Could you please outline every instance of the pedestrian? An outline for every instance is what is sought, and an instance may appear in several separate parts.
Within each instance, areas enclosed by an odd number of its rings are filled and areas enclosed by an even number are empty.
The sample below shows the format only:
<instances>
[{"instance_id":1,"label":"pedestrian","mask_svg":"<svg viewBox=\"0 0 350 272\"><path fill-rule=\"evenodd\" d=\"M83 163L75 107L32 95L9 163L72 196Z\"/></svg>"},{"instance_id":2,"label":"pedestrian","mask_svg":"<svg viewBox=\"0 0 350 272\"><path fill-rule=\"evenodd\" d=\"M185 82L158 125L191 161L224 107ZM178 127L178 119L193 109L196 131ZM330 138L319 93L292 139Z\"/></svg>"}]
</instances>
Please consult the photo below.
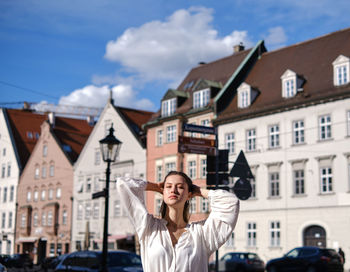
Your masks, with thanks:
<instances>
[{"instance_id":1,"label":"pedestrian","mask_svg":"<svg viewBox=\"0 0 350 272\"><path fill-rule=\"evenodd\" d=\"M203 272L208 271L208 261L211 254L227 241L235 227L239 211L239 201L235 195L223 190L210 190L196 186L188 176L182 172L170 171L162 183L154 183L132 178L118 178L117 183L118 192L122 203L132 222L139 238L143 268L145 272ZM211 210L208 218L202 221L189 224L189 199L197 196L209 199ZM147 212L144 202L144 191L151 191L163 194L163 200L160 211L162 218L157 218Z\"/></svg>"},{"instance_id":2,"label":"pedestrian","mask_svg":"<svg viewBox=\"0 0 350 272\"><path fill-rule=\"evenodd\" d=\"M345 261L345 254L343 250L342 251L341 247L339 247L338 252L342 259L342 262L344 265Z\"/></svg>"}]
</instances>

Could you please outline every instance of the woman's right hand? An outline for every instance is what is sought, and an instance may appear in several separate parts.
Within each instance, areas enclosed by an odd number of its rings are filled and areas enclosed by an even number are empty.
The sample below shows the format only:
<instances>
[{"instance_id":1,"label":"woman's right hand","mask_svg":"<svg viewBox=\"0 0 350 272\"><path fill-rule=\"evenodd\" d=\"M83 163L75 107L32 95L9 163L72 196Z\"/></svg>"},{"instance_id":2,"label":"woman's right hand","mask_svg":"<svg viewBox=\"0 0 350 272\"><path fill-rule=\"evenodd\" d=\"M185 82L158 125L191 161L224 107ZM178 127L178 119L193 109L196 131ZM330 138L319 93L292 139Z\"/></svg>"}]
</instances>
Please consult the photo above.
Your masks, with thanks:
<instances>
[{"instance_id":1,"label":"woman's right hand","mask_svg":"<svg viewBox=\"0 0 350 272\"><path fill-rule=\"evenodd\" d=\"M163 194L164 184L164 182L156 183L151 182L147 182L146 191L152 191L157 192Z\"/></svg>"}]
</instances>

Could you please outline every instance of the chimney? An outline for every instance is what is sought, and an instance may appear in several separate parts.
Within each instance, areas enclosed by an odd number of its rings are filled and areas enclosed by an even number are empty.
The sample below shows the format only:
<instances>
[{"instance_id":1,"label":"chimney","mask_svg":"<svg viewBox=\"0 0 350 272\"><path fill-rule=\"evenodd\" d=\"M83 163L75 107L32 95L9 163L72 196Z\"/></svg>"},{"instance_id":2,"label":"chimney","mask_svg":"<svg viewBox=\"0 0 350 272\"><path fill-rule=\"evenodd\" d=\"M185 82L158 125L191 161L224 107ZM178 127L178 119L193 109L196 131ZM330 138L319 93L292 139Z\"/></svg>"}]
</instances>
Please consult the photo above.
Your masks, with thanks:
<instances>
[{"instance_id":1,"label":"chimney","mask_svg":"<svg viewBox=\"0 0 350 272\"><path fill-rule=\"evenodd\" d=\"M51 126L54 127L55 125L55 113L54 112L50 112L49 114L48 112L48 119Z\"/></svg>"},{"instance_id":2,"label":"chimney","mask_svg":"<svg viewBox=\"0 0 350 272\"><path fill-rule=\"evenodd\" d=\"M87 121L90 126L93 126L95 122L94 117L95 116L87 116Z\"/></svg>"},{"instance_id":3,"label":"chimney","mask_svg":"<svg viewBox=\"0 0 350 272\"><path fill-rule=\"evenodd\" d=\"M110 88L110 96L108 102L109 100L109 104L110 102L113 106L114 105L113 92L112 88L111 90Z\"/></svg>"},{"instance_id":4,"label":"chimney","mask_svg":"<svg viewBox=\"0 0 350 272\"><path fill-rule=\"evenodd\" d=\"M245 48L242 42L240 42L240 43L236 45L232 48L234 48L234 53L237 53L243 51Z\"/></svg>"}]
</instances>

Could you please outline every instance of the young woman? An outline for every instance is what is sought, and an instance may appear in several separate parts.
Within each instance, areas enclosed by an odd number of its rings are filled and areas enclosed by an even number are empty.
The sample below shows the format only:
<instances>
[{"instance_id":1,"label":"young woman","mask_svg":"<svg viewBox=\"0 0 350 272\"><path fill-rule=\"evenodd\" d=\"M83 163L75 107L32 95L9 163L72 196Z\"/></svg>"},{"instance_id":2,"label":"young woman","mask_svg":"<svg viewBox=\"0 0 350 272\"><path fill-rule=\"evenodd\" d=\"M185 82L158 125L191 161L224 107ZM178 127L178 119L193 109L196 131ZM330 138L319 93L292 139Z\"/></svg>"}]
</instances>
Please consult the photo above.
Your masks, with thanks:
<instances>
[{"instance_id":1,"label":"young woman","mask_svg":"<svg viewBox=\"0 0 350 272\"><path fill-rule=\"evenodd\" d=\"M209 190L193 185L191 180L185 173L172 171L165 178L163 183L155 183L129 178L118 178L117 183L118 191L122 202L135 228L139 238L143 268L145 272L203 272L208 271L208 260L211 254L227 241L236 224L239 211L239 202L235 195L223 190ZM204 197L209 199L211 210L209 217L205 220L200 222L188 223L189 199L196 196ZM158 192L164 195L161 210L161 219L156 218L147 212L144 202L144 190Z\"/></svg>"}]
</instances>

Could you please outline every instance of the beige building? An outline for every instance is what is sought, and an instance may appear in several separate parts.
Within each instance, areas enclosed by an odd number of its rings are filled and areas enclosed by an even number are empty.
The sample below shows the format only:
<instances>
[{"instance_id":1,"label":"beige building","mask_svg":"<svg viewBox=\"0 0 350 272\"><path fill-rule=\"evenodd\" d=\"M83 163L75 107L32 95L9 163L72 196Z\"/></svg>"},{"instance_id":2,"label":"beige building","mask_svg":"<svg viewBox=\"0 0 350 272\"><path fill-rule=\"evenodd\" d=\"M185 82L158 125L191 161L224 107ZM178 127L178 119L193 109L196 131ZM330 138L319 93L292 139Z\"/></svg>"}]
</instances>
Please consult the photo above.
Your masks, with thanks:
<instances>
[{"instance_id":1,"label":"beige building","mask_svg":"<svg viewBox=\"0 0 350 272\"><path fill-rule=\"evenodd\" d=\"M71 235L73 175L73 164L77 159L92 129L92 125L84 120L56 117L52 114L49 114L49 120L42 123L40 137L22 173L18 187L18 200L16 230L16 252L21 253L29 253L33 258L35 263L40 262L44 257L59 255L70 251Z\"/></svg>"}]
</instances>

